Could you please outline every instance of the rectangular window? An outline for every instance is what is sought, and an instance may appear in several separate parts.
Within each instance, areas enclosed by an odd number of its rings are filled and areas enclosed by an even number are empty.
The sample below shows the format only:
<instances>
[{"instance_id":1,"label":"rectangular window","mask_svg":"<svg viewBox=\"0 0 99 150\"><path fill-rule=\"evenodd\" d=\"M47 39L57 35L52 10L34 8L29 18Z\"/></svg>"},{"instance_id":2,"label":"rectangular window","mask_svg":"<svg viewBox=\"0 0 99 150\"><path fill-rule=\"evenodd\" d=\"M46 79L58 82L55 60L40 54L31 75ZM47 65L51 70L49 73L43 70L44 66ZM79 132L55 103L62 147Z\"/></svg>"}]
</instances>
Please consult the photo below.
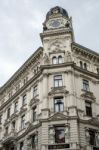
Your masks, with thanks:
<instances>
[{"instance_id":1,"label":"rectangular window","mask_svg":"<svg viewBox=\"0 0 99 150\"><path fill-rule=\"evenodd\" d=\"M33 97L37 96L38 92L37 86L38 85L34 86L33 91Z\"/></svg>"},{"instance_id":2,"label":"rectangular window","mask_svg":"<svg viewBox=\"0 0 99 150\"><path fill-rule=\"evenodd\" d=\"M23 95L22 105L25 105L26 103L26 98L27 96L25 95L27 94Z\"/></svg>"},{"instance_id":3,"label":"rectangular window","mask_svg":"<svg viewBox=\"0 0 99 150\"><path fill-rule=\"evenodd\" d=\"M21 142L20 145L20 150L25 150L23 149L24 145L24 142Z\"/></svg>"},{"instance_id":4,"label":"rectangular window","mask_svg":"<svg viewBox=\"0 0 99 150\"><path fill-rule=\"evenodd\" d=\"M14 107L14 112L17 112L18 110L18 102L15 102Z\"/></svg>"},{"instance_id":5,"label":"rectangular window","mask_svg":"<svg viewBox=\"0 0 99 150\"><path fill-rule=\"evenodd\" d=\"M36 105L33 109L33 122L36 121Z\"/></svg>"},{"instance_id":6,"label":"rectangular window","mask_svg":"<svg viewBox=\"0 0 99 150\"><path fill-rule=\"evenodd\" d=\"M86 111L86 115L90 117L92 117L92 108L91 104L92 106L91 102L86 101L85 103Z\"/></svg>"},{"instance_id":7,"label":"rectangular window","mask_svg":"<svg viewBox=\"0 0 99 150\"><path fill-rule=\"evenodd\" d=\"M10 108L8 108L7 113L7 120L10 116Z\"/></svg>"},{"instance_id":8,"label":"rectangular window","mask_svg":"<svg viewBox=\"0 0 99 150\"><path fill-rule=\"evenodd\" d=\"M16 122L14 120L12 123L12 128L14 131L16 124Z\"/></svg>"},{"instance_id":9,"label":"rectangular window","mask_svg":"<svg viewBox=\"0 0 99 150\"><path fill-rule=\"evenodd\" d=\"M55 143L65 143L65 131L64 127L55 127Z\"/></svg>"},{"instance_id":10,"label":"rectangular window","mask_svg":"<svg viewBox=\"0 0 99 150\"><path fill-rule=\"evenodd\" d=\"M90 129L89 132L90 137L89 144L93 146L96 146L96 140L95 131Z\"/></svg>"},{"instance_id":11,"label":"rectangular window","mask_svg":"<svg viewBox=\"0 0 99 150\"><path fill-rule=\"evenodd\" d=\"M24 114L21 118L21 129L24 129L25 127L25 116Z\"/></svg>"},{"instance_id":12,"label":"rectangular window","mask_svg":"<svg viewBox=\"0 0 99 150\"><path fill-rule=\"evenodd\" d=\"M8 127L6 127L5 130L5 134L8 135Z\"/></svg>"},{"instance_id":13,"label":"rectangular window","mask_svg":"<svg viewBox=\"0 0 99 150\"><path fill-rule=\"evenodd\" d=\"M88 91L89 91L89 81L83 79L83 90Z\"/></svg>"},{"instance_id":14,"label":"rectangular window","mask_svg":"<svg viewBox=\"0 0 99 150\"><path fill-rule=\"evenodd\" d=\"M2 115L0 115L0 124L2 124Z\"/></svg>"},{"instance_id":15,"label":"rectangular window","mask_svg":"<svg viewBox=\"0 0 99 150\"><path fill-rule=\"evenodd\" d=\"M58 98L54 98L54 108L55 112L60 112L64 111L64 108L63 97L56 97Z\"/></svg>"},{"instance_id":16,"label":"rectangular window","mask_svg":"<svg viewBox=\"0 0 99 150\"><path fill-rule=\"evenodd\" d=\"M33 135L32 138L32 148L35 148L36 144L35 146L35 135Z\"/></svg>"},{"instance_id":17,"label":"rectangular window","mask_svg":"<svg viewBox=\"0 0 99 150\"><path fill-rule=\"evenodd\" d=\"M54 87L61 87L63 85L62 80L62 75L57 75L55 76L54 77Z\"/></svg>"}]
</instances>

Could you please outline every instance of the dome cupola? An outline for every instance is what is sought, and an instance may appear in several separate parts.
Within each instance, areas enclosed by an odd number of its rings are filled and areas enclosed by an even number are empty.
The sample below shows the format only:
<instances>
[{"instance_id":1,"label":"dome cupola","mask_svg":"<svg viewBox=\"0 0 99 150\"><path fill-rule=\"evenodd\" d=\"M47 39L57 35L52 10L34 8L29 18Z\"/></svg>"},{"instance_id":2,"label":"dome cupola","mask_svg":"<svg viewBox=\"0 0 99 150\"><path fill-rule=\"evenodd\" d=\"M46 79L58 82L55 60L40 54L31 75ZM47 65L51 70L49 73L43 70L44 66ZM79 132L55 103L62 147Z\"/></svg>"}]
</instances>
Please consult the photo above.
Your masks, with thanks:
<instances>
[{"instance_id":1,"label":"dome cupola","mask_svg":"<svg viewBox=\"0 0 99 150\"><path fill-rule=\"evenodd\" d=\"M57 6L52 8L51 8L49 12L48 12L46 16L46 20L47 20L53 15L60 14L65 17L68 18L68 14L66 10L61 7Z\"/></svg>"}]
</instances>

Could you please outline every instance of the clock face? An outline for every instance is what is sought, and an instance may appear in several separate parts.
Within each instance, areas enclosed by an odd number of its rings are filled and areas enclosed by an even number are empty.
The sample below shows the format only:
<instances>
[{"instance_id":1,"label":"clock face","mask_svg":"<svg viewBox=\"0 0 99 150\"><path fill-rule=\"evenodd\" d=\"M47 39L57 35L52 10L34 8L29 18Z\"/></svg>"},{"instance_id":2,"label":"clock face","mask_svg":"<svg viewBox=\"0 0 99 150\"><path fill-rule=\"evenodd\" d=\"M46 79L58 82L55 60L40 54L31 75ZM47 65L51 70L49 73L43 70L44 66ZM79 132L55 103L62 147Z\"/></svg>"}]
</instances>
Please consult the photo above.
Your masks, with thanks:
<instances>
[{"instance_id":1,"label":"clock face","mask_svg":"<svg viewBox=\"0 0 99 150\"><path fill-rule=\"evenodd\" d=\"M60 27L61 24L60 21L56 20L54 20L50 22L49 25L51 27L56 28Z\"/></svg>"},{"instance_id":2,"label":"clock face","mask_svg":"<svg viewBox=\"0 0 99 150\"><path fill-rule=\"evenodd\" d=\"M60 26L60 22L58 20L54 20L51 22L51 26L55 28L59 27Z\"/></svg>"}]
</instances>

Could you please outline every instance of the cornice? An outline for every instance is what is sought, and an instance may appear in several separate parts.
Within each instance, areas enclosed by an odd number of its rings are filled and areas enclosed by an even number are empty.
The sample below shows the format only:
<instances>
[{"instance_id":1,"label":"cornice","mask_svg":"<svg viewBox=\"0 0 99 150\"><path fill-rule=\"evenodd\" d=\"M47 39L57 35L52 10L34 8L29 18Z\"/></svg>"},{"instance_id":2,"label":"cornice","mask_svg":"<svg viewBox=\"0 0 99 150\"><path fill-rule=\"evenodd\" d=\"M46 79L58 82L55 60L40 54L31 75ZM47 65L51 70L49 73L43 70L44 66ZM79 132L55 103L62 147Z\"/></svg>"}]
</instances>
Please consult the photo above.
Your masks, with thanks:
<instances>
[{"instance_id":1,"label":"cornice","mask_svg":"<svg viewBox=\"0 0 99 150\"><path fill-rule=\"evenodd\" d=\"M95 128L95 126L99 128L99 123L98 119L94 118L92 118L88 120L79 119L79 124L80 122L85 124L94 126Z\"/></svg>"},{"instance_id":2,"label":"cornice","mask_svg":"<svg viewBox=\"0 0 99 150\"><path fill-rule=\"evenodd\" d=\"M81 45L77 43L73 42L72 45L72 51L76 51L81 52L87 55L86 56L88 55L90 58L90 59L93 58L98 60L99 62L99 53L96 52L92 50Z\"/></svg>"},{"instance_id":3,"label":"cornice","mask_svg":"<svg viewBox=\"0 0 99 150\"><path fill-rule=\"evenodd\" d=\"M17 96L23 91L33 82L37 79L35 78L38 78L41 74L41 72L42 74L41 69L38 73L29 80L28 80L26 84L15 93L11 98L1 105L0 110L1 110L13 100L16 99Z\"/></svg>"},{"instance_id":4,"label":"cornice","mask_svg":"<svg viewBox=\"0 0 99 150\"><path fill-rule=\"evenodd\" d=\"M36 53L33 53L25 63L20 67L8 81L0 88L0 95L5 89L6 91L6 88L10 86L18 77L18 75L19 77L21 73L32 63L37 56L38 55L40 55L43 51L43 49L44 48L40 47L34 52Z\"/></svg>"},{"instance_id":5,"label":"cornice","mask_svg":"<svg viewBox=\"0 0 99 150\"><path fill-rule=\"evenodd\" d=\"M74 69L80 72L81 73L85 73L83 74L87 75L92 78L93 77L99 80L99 75L95 73L81 68L75 65L74 64ZM84 77L84 76L83 75L83 77Z\"/></svg>"},{"instance_id":6,"label":"cornice","mask_svg":"<svg viewBox=\"0 0 99 150\"><path fill-rule=\"evenodd\" d=\"M46 37L52 36L63 35L67 33L72 33L72 29L69 29L63 28L61 29L55 30L51 29L53 30L48 30L42 33L40 33L41 40L43 41L43 38Z\"/></svg>"}]
</instances>

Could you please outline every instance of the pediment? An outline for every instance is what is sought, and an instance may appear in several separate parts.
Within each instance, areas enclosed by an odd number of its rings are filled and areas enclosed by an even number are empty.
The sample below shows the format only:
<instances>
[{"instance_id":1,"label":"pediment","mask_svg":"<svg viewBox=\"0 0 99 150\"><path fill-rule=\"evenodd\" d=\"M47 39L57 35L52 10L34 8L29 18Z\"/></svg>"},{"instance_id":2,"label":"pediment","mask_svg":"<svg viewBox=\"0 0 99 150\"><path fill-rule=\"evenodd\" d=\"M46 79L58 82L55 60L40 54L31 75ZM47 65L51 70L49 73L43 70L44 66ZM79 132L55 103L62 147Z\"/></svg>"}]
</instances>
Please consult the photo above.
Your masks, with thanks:
<instances>
[{"instance_id":1,"label":"pediment","mask_svg":"<svg viewBox=\"0 0 99 150\"><path fill-rule=\"evenodd\" d=\"M68 118L69 117L63 114L58 112L59 113L56 113L47 120L50 121L54 121L63 120L67 120Z\"/></svg>"}]
</instances>

